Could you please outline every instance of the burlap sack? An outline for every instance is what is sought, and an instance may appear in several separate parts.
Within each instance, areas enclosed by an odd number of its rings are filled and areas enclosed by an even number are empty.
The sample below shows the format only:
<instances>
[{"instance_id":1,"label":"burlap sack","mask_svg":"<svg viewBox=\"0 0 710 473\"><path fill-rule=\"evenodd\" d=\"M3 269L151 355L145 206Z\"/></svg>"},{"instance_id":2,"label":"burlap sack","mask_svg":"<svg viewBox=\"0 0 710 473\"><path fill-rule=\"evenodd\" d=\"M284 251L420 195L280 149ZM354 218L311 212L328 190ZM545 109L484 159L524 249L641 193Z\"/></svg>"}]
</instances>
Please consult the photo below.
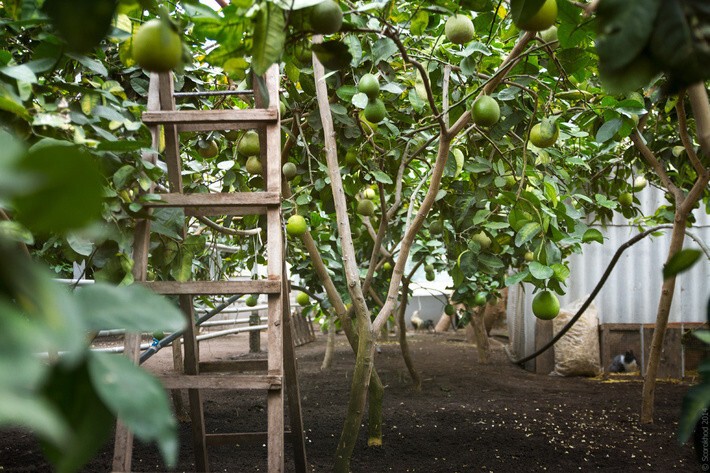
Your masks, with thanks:
<instances>
[{"instance_id":1,"label":"burlap sack","mask_svg":"<svg viewBox=\"0 0 710 473\"><path fill-rule=\"evenodd\" d=\"M600 350L598 330L599 321L596 306L592 303L578 320L554 346L554 354L555 368L549 375L566 376L595 376L601 373L600 358ZM553 321L553 337L561 330L576 313L586 299L585 297L574 302L568 307L561 310L559 314Z\"/></svg>"}]
</instances>

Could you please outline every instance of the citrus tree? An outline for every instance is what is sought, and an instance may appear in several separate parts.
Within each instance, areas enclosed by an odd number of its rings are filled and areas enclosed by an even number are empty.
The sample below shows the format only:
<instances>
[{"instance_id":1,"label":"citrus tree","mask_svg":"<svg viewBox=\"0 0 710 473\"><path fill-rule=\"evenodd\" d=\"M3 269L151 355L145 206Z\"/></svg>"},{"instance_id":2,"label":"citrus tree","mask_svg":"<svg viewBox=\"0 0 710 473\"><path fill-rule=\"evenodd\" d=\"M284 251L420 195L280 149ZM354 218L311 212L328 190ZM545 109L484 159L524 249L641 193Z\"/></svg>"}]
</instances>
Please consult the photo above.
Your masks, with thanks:
<instances>
[{"instance_id":1,"label":"citrus tree","mask_svg":"<svg viewBox=\"0 0 710 473\"><path fill-rule=\"evenodd\" d=\"M263 89L259 77L274 62L281 64L285 215L290 267L301 278L306 293L326 295L320 306L335 312L357 356L348 409L335 460L335 471L347 471L369 395L368 444L381 445L383 388L374 365L374 340L397 310L402 321L409 283L415 270L448 271L454 282L452 301L470 308L486 303L503 287L525 281L536 287L534 313L543 318L555 317L568 274L567 257L587 243L604 242L591 223L607 221L617 211L630 218L637 216L634 194L645 181L668 188L684 213L705 195L703 153L707 154L707 97L702 83L689 87L694 118L686 120L683 89L703 79L704 51L694 25L707 24L706 7L697 0L676 1L697 13L700 23L686 19L675 49L689 42L697 68L685 77L679 65L641 58L650 73L637 83L636 57L648 54L649 29L624 34L628 17L643 17L647 23L680 17L659 12L661 1L645 2L654 15L614 0L583 4L551 0L496 2L489 0L372 3L295 0L218 2L219 11L190 0L161 9L153 1L46 2L41 10L33 3L3 2L4 45L0 108L5 129L34 147L70 144L99 163L104 175L81 178L102 183L103 204L91 215L104 223L78 232L43 226L49 212L41 213L42 203L9 205L6 228L60 275L70 275L70 262L86 261L86 275L115 283L132 283L132 219L147 216L143 205L164 179L161 169L140 157L151 145L148 132L140 123L149 81L145 70L175 70L176 91ZM153 214L149 278L178 280L259 271L262 222L258 217L188 219L194 236L181 238L185 215L164 209ZM225 132L180 135L186 192L246 191L263 187L257 138L251 133ZM252 106L240 94L181 97L178 106L186 110ZM74 18L95 17L96 29L75 27ZM319 299L298 296L305 307ZM667 72L644 90L655 73ZM624 49L621 59L608 52ZM88 217L70 228L84 227ZM599 7L599 21L590 16Z\"/></svg>"}]
</instances>

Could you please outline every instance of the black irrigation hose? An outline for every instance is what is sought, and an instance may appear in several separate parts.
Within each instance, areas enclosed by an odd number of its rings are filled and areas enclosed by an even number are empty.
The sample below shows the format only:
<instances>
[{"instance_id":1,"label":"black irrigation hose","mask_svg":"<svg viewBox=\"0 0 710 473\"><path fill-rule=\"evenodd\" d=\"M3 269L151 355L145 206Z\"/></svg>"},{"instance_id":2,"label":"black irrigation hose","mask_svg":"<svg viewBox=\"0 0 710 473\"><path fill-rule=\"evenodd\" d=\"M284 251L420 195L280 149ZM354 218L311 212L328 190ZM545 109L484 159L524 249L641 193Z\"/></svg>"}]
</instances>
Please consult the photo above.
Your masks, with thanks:
<instances>
[{"instance_id":1,"label":"black irrigation hose","mask_svg":"<svg viewBox=\"0 0 710 473\"><path fill-rule=\"evenodd\" d=\"M570 321L546 344L541 348L535 352L521 359L513 361L514 364L521 365L535 358L553 346L576 322L582 315L594 299L603 286L610 275L615 265L624 251L650 234L661 229L672 228L672 225L661 225L645 231L627 241L619 247L596 286L587 299Z\"/></svg>"},{"instance_id":2,"label":"black irrigation hose","mask_svg":"<svg viewBox=\"0 0 710 473\"><path fill-rule=\"evenodd\" d=\"M151 346L140 355L139 364L142 364L150 358L161 349L170 344L175 340L182 336L185 332L184 328L183 330L172 333ZM239 299L244 294L237 294L232 296L223 303L196 320L195 325L199 325L221 312Z\"/></svg>"}]
</instances>

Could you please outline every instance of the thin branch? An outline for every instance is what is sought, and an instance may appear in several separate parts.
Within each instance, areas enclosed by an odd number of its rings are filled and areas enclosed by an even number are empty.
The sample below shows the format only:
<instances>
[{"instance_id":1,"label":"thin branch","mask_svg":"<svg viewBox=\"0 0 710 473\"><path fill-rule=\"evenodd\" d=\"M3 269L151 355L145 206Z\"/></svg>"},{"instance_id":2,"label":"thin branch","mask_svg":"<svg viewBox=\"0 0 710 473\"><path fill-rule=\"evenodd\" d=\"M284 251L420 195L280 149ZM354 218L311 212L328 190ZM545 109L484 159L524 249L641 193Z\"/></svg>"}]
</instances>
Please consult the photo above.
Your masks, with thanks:
<instances>
[{"instance_id":1,"label":"thin branch","mask_svg":"<svg viewBox=\"0 0 710 473\"><path fill-rule=\"evenodd\" d=\"M708 100L707 90L703 82L699 82L690 86L687 90L696 124L696 132L703 154L706 158L710 157L710 103Z\"/></svg>"},{"instance_id":2,"label":"thin branch","mask_svg":"<svg viewBox=\"0 0 710 473\"><path fill-rule=\"evenodd\" d=\"M241 230L233 229L219 225L207 217L197 216L196 219L200 222L204 224L208 227L214 230L223 234L235 236L248 236L257 235L261 233L261 229L257 228L245 230Z\"/></svg>"},{"instance_id":3,"label":"thin branch","mask_svg":"<svg viewBox=\"0 0 710 473\"><path fill-rule=\"evenodd\" d=\"M635 129L630 136L631 140L639 151L645 162L654 170L661 180L668 191L672 193L676 201L677 205L681 203L684 198L683 192L674 184L665 170L662 164L657 158L651 149L646 144L638 129Z\"/></svg>"},{"instance_id":4,"label":"thin branch","mask_svg":"<svg viewBox=\"0 0 710 473\"><path fill-rule=\"evenodd\" d=\"M373 249L371 256L367 274L363 283L363 293L367 293L370 286L376 270L378 266L377 262L379 253L381 253L384 249L382 245L387 229L388 223L384 209L382 207L382 215L378 231L375 237ZM380 182L378 184L381 201L383 203L385 198L384 191L384 187Z\"/></svg>"}]
</instances>

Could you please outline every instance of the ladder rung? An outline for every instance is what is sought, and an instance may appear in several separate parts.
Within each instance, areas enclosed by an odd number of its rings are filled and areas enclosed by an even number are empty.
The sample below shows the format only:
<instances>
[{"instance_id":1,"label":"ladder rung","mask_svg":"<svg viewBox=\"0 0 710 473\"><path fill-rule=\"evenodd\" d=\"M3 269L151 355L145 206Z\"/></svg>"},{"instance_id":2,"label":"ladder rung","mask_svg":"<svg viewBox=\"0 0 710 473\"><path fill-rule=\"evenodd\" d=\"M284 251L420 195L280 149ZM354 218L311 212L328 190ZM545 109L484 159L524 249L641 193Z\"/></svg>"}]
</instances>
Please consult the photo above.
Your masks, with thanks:
<instances>
[{"instance_id":1,"label":"ladder rung","mask_svg":"<svg viewBox=\"0 0 710 473\"><path fill-rule=\"evenodd\" d=\"M143 281L139 283L159 294L174 295L196 295L221 294L225 295L230 294L278 294L281 290L281 281L277 279L262 279L260 280L220 281L188 281L184 282L174 281Z\"/></svg>"},{"instance_id":2,"label":"ladder rung","mask_svg":"<svg viewBox=\"0 0 710 473\"><path fill-rule=\"evenodd\" d=\"M268 192L258 191L256 192L203 193L184 194L182 193L170 193L158 194L162 200L156 201L149 201L143 205L150 207L195 207L206 208L229 207L253 207L276 206L280 205L281 201L281 196L276 192Z\"/></svg>"},{"instance_id":3,"label":"ladder rung","mask_svg":"<svg viewBox=\"0 0 710 473\"><path fill-rule=\"evenodd\" d=\"M226 433L206 434L205 439L208 446L227 445L236 445L234 444L245 445L262 444L266 442L268 437L268 432L242 432L240 433ZM287 431L283 433L286 439L291 438L291 432Z\"/></svg>"},{"instance_id":4,"label":"ladder rung","mask_svg":"<svg viewBox=\"0 0 710 473\"><path fill-rule=\"evenodd\" d=\"M256 371L266 371L268 367L268 359L257 359L255 360L227 360L207 361L199 363L199 370L201 373L216 372L233 372Z\"/></svg>"},{"instance_id":5,"label":"ladder rung","mask_svg":"<svg viewBox=\"0 0 710 473\"><path fill-rule=\"evenodd\" d=\"M176 374L174 375L163 375L157 377L166 389L214 389L237 390L279 390L282 386L282 376L265 374L261 375L208 374L190 375Z\"/></svg>"},{"instance_id":6,"label":"ladder rung","mask_svg":"<svg viewBox=\"0 0 710 473\"><path fill-rule=\"evenodd\" d=\"M150 125L164 124L169 125L176 125L179 131L199 131L259 128L267 124L278 122L278 111L275 107L267 109L238 109L216 110L177 110L149 111L143 112L142 119L145 124Z\"/></svg>"}]
</instances>

